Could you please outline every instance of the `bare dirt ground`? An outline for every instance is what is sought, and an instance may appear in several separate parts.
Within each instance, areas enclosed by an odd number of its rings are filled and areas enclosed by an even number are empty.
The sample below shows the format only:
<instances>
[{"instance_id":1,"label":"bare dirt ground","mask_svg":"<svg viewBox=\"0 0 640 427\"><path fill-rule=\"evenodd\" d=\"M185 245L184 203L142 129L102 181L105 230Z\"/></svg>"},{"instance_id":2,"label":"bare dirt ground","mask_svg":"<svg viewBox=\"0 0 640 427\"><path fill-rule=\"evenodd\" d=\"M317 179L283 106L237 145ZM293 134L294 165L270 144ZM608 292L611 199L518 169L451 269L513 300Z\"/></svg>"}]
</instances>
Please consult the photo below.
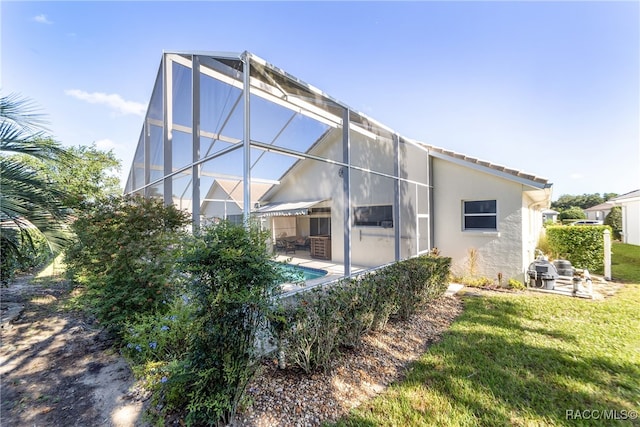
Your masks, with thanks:
<instances>
[{"instance_id":1,"label":"bare dirt ground","mask_svg":"<svg viewBox=\"0 0 640 427\"><path fill-rule=\"evenodd\" d=\"M112 341L108 335L80 314L62 309L62 305L69 297L72 288L63 279L42 281L40 285L31 275L18 279L7 288L0 289L0 311L2 318L0 356L0 425L4 427L23 426L106 426L120 427L141 425L143 401L134 386L133 377L126 363L112 347Z\"/></svg>"}]
</instances>

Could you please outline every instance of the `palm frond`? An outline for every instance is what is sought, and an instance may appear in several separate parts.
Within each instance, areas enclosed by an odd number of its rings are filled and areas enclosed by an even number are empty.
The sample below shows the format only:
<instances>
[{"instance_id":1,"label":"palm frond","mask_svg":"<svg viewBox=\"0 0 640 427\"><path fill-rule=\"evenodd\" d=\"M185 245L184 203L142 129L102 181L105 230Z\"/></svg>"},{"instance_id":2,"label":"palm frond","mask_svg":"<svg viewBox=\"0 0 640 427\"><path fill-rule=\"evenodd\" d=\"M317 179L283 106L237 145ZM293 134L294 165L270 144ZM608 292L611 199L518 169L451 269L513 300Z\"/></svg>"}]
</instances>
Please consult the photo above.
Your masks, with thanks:
<instances>
[{"instance_id":1,"label":"palm frond","mask_svg":"<svg viewBox=\"0 0 640 427\"><path fill-rule=\"evenodd\" d=\"M10 251L20 248L19 242L33 249L34 245L30 231L35 228L41 232L52 250L60 249L68 241L69 235L67 224L69 220L69 212L62 203L66 195L64 190L54 185L17 156L0 155L0 242L4 243L4 248ZM55 141L47 136L44 116L38 112L34 102L15 94L0 97L0 152L26 155L48 161L71 164L72 156Z\"/></svg>"},{"instance_id":2,"label":"palm frond","mask_svg":"<svg viewBox=\"0 0 640 427\"><path fill-rule=\"evenodd\" d=\"M48 122L43 114L38 112L39 108L34 101L14 93L0 97L0 117L2 120L14 123L16 127L20 129L26 134L36 134L42 131L48 131L46 126Z\"/></svg>"}]
</instances>

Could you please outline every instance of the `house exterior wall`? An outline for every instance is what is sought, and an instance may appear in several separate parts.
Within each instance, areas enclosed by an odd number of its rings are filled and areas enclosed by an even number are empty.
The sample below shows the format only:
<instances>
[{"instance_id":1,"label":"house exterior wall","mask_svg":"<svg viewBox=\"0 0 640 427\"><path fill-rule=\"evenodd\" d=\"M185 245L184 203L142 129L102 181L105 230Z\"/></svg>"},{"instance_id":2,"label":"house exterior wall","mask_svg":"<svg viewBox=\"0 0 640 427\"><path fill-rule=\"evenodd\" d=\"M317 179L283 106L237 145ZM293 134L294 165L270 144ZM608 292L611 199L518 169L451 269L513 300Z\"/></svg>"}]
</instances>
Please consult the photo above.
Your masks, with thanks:
<instances>
[{"instance_id":1,"label":"house exterior wall","mask_svg":"<svg viewBox=\"0 0 640 427\"><path fill-rule=\"evenodd\" d=\"M268 203L328 199L331 208L332 260L344 263L344 200L343 183L339 166L319 161L306 159L299 162L284 178L268 201ZM393 228L368 227L353 225L351 233L351 262L355 265L372 267L395 261L395 237ZM384 205L394 205L394 179L357 170L351 170L351 209L361 206ZM352 147L352 155L360 159L360 165L365 165L365 149L369 149L366 166L376 169L393 169L392 157L382 154L380 150L390 150L387 146L381 145L374 147L356 143ZM333 132L314 150L314 154L326 158L335 158L342 153L342 141L338 132Z\"/></svg>"},{"instance_id":2,"label":"house exterior wall","mask_svg":"<svg viewBox=\"0 0 640 427\"><path fill-rule=\"evenodd\" d=\"M611 210L609 209L607 210L599 210L593 211L585 210L586 215L586 219L603 221L610 212Z\"/></svg>"},{"instance_id":3,"label":"house exterior wall","mask_svg":"<svg viewBox=\"0 0 640 427\"><path fill-rule=\"evenodd\" d=\"M234 201L230 199L228 194L219 186L215 185L207 196L208 199L212 199L212 201L205 202L201 214L207 218L219 218L224 219L231 215L241 215L243 212L242 208ZM226 199L226 202L222 201Z\"/></svg>"},{"instance_id":4,"label":"house exterior wall","mask_svg":"<svg viewBox=\"0 0 640 427\"><path fill-rule=\"evenodd\" d=\"M462 276L470 274L470 251L474 248L477 252L476 275L494 279L500 271L505 279L512 278L523 280L525 256L530 251L523 242L524 236L533 225L534 218L523 220L523 213L526 209L521 185L480 171L465 167L440 159L433 159L434 244L440 251L442 255L452 257L453 261L452 270L454 274ZM463 231L462 203L466 200L497 200L497 231ZM540 213L538 221L542 222Z\"/></svg>"},{"instance_id":5,"label":"house exterior wall","mask_svg":"<svg viewBox=\"0 0 640 427\"><path fill-rule=\"evenodd\" d=\"M621 202L622 209L623 231L623 242L626 243L636 245L640 245L640 200L634 200L636 201L625 202Z\"/></svg>"}]
</instances>

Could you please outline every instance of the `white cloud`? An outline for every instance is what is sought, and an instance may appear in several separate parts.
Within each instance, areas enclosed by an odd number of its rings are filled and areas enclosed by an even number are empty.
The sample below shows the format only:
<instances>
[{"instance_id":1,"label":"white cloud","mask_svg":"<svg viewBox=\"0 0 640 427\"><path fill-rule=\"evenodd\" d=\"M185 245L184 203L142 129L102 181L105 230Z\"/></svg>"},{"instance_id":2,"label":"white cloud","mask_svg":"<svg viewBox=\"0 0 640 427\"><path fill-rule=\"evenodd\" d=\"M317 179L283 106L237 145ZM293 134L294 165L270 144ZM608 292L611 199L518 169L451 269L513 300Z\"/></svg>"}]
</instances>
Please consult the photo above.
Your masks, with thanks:
<instances>
[{"instance_id":1,"label":"white cloud","mask_svg":"<svg viewBox=\"0 0 640 427\"><path fill-rule=\"evenodd\" d=\"M46 24L53 24L53 21L50 21L45 14L41 14L34 17L33 18L34 21L39 23Z\"/></svg>"},{"instance_id":2,"label":"white cloud","mask_svg":"<svg viewBox=\"0 0 640 427\"><path fill-rule=\"evenodd\" d=\"M584 175L579 173L572 173L570 176L570 178L574 180L578 180L584 178Z\"/></svg>"},{"instance_id":3,"label":"white cloud","mask_svg":"<svg viewBox=\"0 0 640 427\"><path fill-rule=\"evenodd\" d=\"M104 151L108 151L117 147L118 147L118 144L117 144L113 141L109 139L100 139L102 140L95 141L95 147L99 149Z\"/></svg>"},{"instance_id":4,"label":"white cloud","mask_svg":"<svg viewBox=\"0 0 640 427\"><path fill-rule=\"evenodd\" d=\"M124 99L118 94L109 94L98 92L89 93L78 89L72 89L70 90L65 90L65 94L84 101L94 104L101 104L106 105L110 108L113 109L122 114L131 114L140 116L144 115L146 107L144 104L132 101L128 101Z\"/></svg>"}]
</instances>

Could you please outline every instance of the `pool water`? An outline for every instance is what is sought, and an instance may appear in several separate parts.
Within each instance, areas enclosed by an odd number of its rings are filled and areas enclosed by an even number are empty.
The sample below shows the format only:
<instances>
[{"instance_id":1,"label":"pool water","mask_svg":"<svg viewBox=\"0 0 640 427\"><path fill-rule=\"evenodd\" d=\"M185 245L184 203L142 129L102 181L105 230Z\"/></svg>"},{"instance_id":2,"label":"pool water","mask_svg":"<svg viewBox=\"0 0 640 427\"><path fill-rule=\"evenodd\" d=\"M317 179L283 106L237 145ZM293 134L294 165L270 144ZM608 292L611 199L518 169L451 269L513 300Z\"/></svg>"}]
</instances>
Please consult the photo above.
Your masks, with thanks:
<instances>
[{"instance_id":1,"label":"pool water","mask_svg":"<svg viewBox=\"0 0 640 427\"><path fill-rule=\"evenodd\" d=\"M284 282L295 282L306 281L318 278L325 276L328 272L325 270L317 269L295 265L278 263L279 264L278 268L280 268L284 274L285 280Z\"/></svg>"}]
</instances>

